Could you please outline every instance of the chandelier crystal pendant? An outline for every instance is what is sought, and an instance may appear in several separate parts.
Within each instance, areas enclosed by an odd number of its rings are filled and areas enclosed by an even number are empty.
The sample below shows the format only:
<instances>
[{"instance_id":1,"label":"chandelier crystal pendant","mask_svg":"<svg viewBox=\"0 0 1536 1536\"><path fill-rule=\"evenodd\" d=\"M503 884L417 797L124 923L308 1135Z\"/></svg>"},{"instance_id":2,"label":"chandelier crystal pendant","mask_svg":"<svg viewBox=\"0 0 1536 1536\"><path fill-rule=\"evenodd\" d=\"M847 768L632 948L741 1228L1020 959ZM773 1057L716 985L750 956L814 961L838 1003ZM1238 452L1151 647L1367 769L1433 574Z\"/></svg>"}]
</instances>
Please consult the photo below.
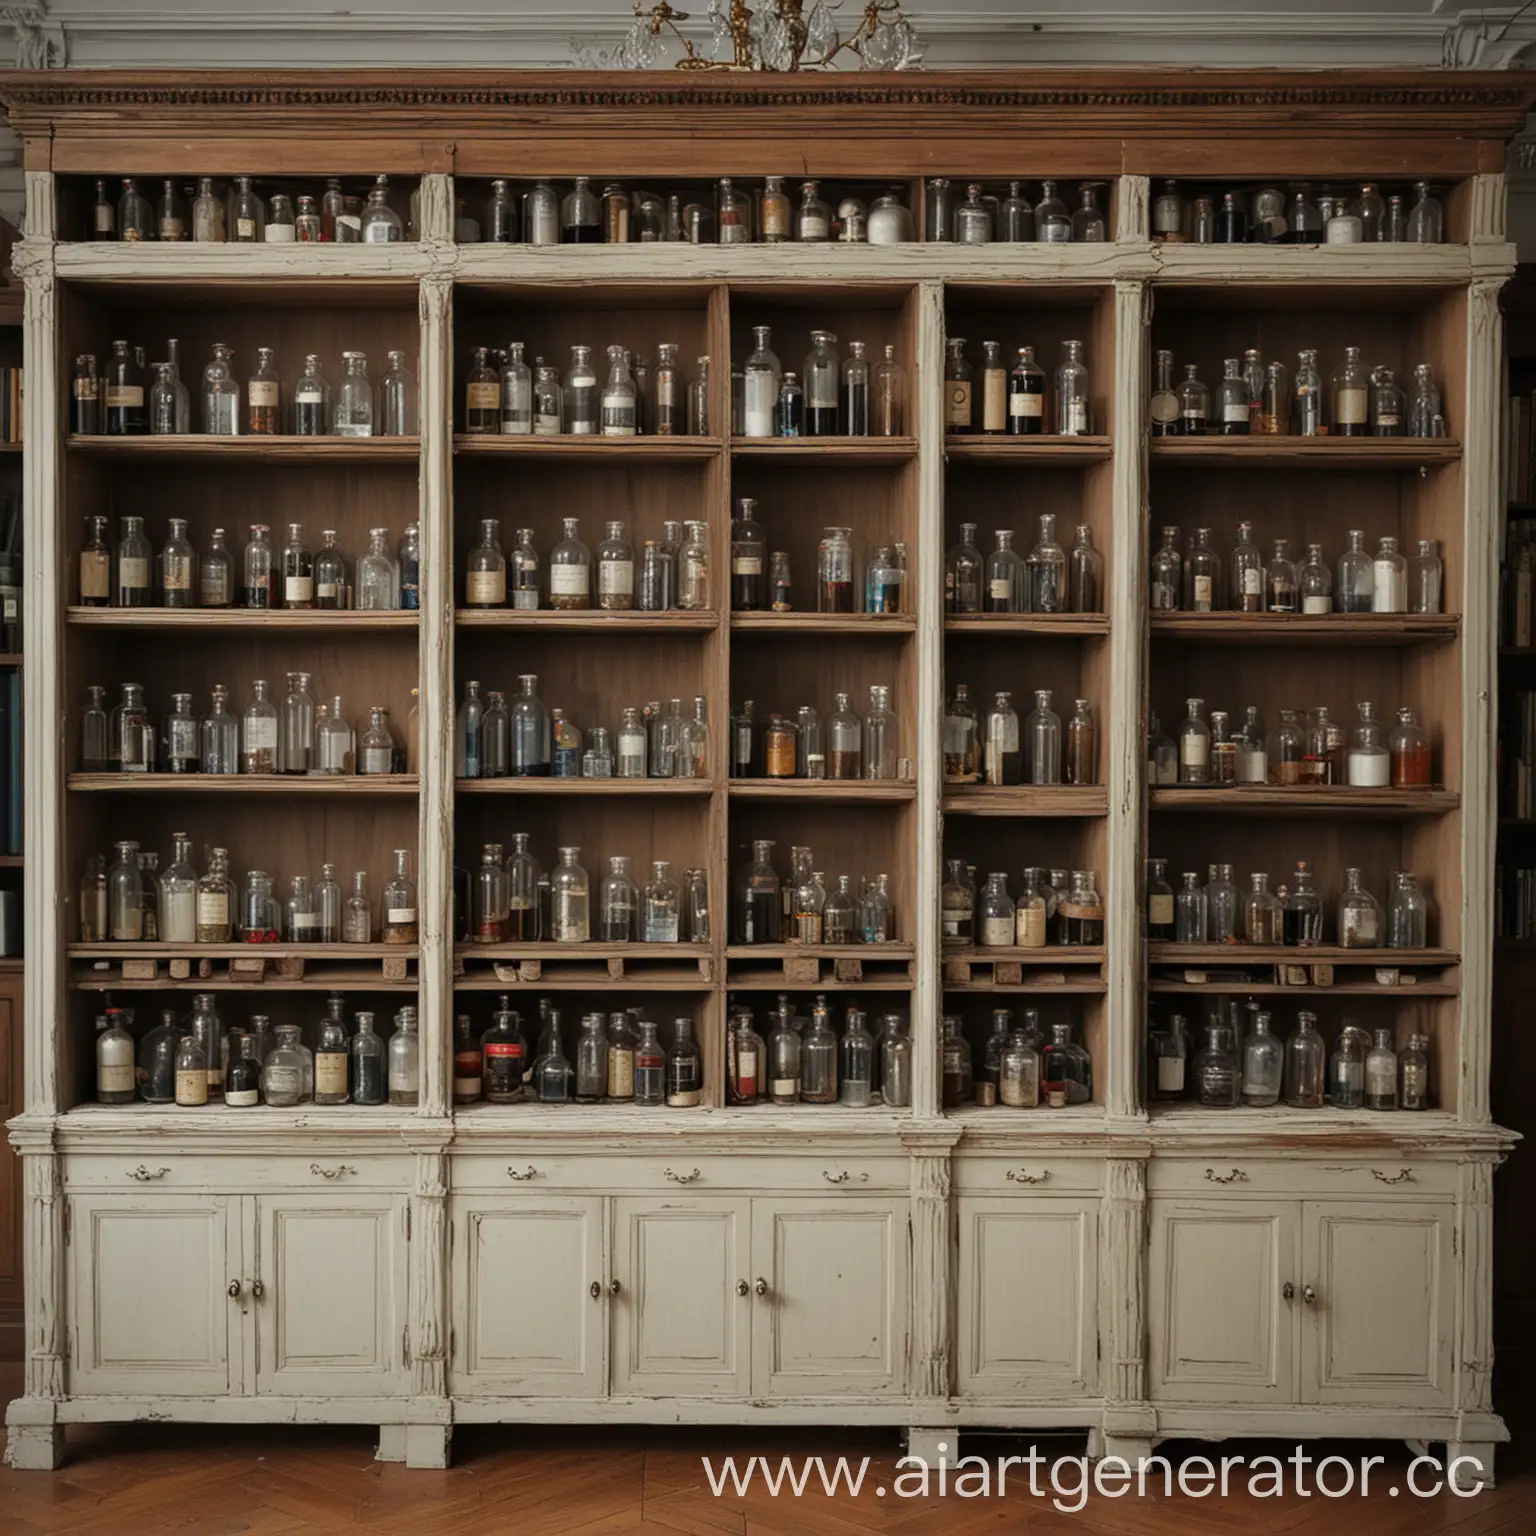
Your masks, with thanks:
<instances>
[{"instance_id":1,"label":"chandelier crystal pendant","mask_svg":"<svg viewBox=\"0 0 1536 1536\"><path fill-rule=\"evenodd\" d=\"M610 61L616 67L646 70L673 67L688 71L726 70L784 72L852 67L880 71L920 69L925 46L902 11L901 0L865 0L856 28L845 37L837 25L838 0L800 0L764 0L755 11L743 0L709 0L705 17L709 35L689 35L683 25L697 20L691 13L676 9L668 0L634 0L634 20ZM572 44L579 61L586 61L586 50Z\"/></svg>"}]
</instances>

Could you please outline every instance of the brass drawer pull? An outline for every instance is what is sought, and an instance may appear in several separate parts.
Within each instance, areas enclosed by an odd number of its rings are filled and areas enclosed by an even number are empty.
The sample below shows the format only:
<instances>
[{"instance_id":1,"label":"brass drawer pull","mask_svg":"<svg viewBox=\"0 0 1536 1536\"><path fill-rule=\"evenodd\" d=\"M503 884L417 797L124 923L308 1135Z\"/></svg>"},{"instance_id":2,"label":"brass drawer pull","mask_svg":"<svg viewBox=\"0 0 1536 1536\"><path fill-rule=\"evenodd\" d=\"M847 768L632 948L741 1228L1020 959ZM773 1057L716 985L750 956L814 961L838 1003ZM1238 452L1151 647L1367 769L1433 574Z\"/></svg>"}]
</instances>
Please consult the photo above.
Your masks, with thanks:
<instances>
[{"instance_id":1,"label":"brass drawer pull","mask_svg":"<svg viewBox=\"0 0 1536 1536\"><path fill-rule=\"evenodd\" d=\"M537 1175L537 1169L530 1164L521 1172L508 1165L507 1172L510 1179L517 1182L525 1182L533 1180Z\"/></svg>"},{"instance_id":2,"label":"brass drawer pull","mask_svg":"<svg viewBox=\"0 0 1536 1536\"><path fill-rule=\"evenodd\" d=\"M1006 1176L1008 1180L1027 1185L1036 1185L1049 1182L1051 1178L1051 1173L1049 1169L1037 1175L1029 1173L1026 1168L1008 1169Z\"/></svg>"},{"instance_id":3,"label":"brass drawer pull","mask_svg":"<svg viewBox=\"0 0 1536 1536\"><path fill-rule=\"evenodd\" d=\"M1218 1175L1214 1169L1207 1167L1204 1176L1207 1181L1223 1185L1229 1185L1235 1183L1248 1182L1248 1175L1240 1169L1234 1168L1226 1175Z\"/></svg>"},{"instance_id":4,"label":"brass drawer pull","mask_svg":"<svg viewBox=\"0 0 1536 1536\"><path fill-rule=\"evenodd\" d=\"M822 1169L822 1178L831 1185L840 1185L848 1183L855 1176L845 1169L833 1174L829 1169ZM858 1182L867 1183L870 1177L867 1171L859 1173L856 1177Z\"/></svg>"},{"instance_id":5,"label":"brass drawer pull","mask_svg":"<svg viewBox=\"0 0 1536 1536\"><path fill-rule=\"evenodd\" d=\"M155 1181L163 1178L171 1172L170 1168L164 1166L151 1170L141 1163L137 1168L126 1171L126 1177L137 1182L144 1183Z\"/></svg>"},{"instance_id":6,"label":"brass drawer pull","mask_svg":"<svg viewBox=\"0 0 1536 1536\"><path fill-rule=\"evenodd\" d=\"M357 1169L351 1165L339 1164L332 1168L327 1168L317 1163L311 1163L310 1168L311 1173L319 1176L329 1181L333 1181L345 1175L356 1175Z\"/></svg>"},{"instance_id":7,"label":"brass drawer pull","mask_svg":"<svg viewBox=\"0 0 1536 1536\"><path fill-rule=\"evenodd\" d=\"M1410 1168L1401 1168L1396 1175L1390 1176L1377 1169L1370 1169L1373 1178L1383 1184L1391 1186L1414 1181L1414 1174Z\"/></svg>"},{"instance_id":8,"label":"brass drawer pull","mask_svg":"<svg viewBox=\"0 0 1536 1536\"><path fill-rule=\"evenodd\" d=\"M687 1185L699 1180L702 1176L700 1170L696 1167L686 1173L679 1174L669 1167L663 1169L663 1174L666 1179L680 1185Z\"/></svg>"}]
</instances>

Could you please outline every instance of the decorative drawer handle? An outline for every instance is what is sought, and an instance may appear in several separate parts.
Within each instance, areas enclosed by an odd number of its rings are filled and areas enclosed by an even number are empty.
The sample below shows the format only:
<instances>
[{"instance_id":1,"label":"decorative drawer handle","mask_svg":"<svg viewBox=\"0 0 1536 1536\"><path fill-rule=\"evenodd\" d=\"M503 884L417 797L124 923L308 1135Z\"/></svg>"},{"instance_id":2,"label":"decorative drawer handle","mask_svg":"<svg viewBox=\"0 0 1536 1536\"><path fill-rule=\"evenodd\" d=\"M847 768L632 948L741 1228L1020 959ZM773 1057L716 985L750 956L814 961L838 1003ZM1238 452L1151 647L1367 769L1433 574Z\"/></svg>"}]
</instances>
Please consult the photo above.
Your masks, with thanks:
<instances>
[{"instance_id":1,"label":"decorative drawer handle","mask_svg":"<svg viewBox=\"0 0 1536 1536\"><path fill-rule=\"evenodd\" d=\"M1390 1176L1374 1168L1370 1170L1374 1179L1386 1185L1395 1185L1414 1181L1414 1174L1410 1168L1401 1168L1396 1175Z\"/></svg>"},{"instance_id":2,"label":"decorative drawer handle","mask_svg":"<svg viewBox=\"0 0 1536 1536\"><path fill-rule=\"evenodd\" d=\"M610 1281L609 1290L610 1295L617 1297L621 1292L621 1282L616 1278Z\"/></svg>"},{"instance_id":3,"label":"decorative drawer handle","mask_svg":"<svg viewBox=\"0 0 1536 1536\"><path fill-rule=\"evenodd\" d=\"M593 1300L600 1299L602 1287L599 1281L595 1280L591 1282L589 1289L590 1295Z\"/></svg>"},{"instance_id":4,"label":"decorative drawer handle","mask_svg":"<svg viewBox=\"0 0 1536 1536\"><path fill-rule=\"evenodd\" d=\"M1031 1174L1024 1168L1009 1169L1006 1176L1008 1180L1027 1185L1035 1185L1049 1182L1051 1178L1051 1171L1047 1170L1037 1175Z\"/></svg>"},{"instance_id":5,"label":"decorative drawer handle","mask_svg":"<svg viewBox=\"0 0 1536 1536\"><path fill-rule=\"evenodd\" d=\"M1307 1304L1313 1304L1317 1299L1317 1291L1310 1285L1303 1285L1302 1292L1303 1301Z\"/></svg>"},{"instance_id":6,"label":"decorative drawer handle","mask_svg":"<svg viewBox=\"0 0 1536 1536\"><path fill-rule=\"evenodd\" d=\"M145 1183L161 1179L168 1175L172 1170L168 1167L162 1166L152 1171L141 1163L137 1168L126 1171L126 1177L137 1182Z\"/></svg>"},{"instance_id":7,"label":"decorative drawer handle","mask_svg":"<svg viewBox=\"0 0 1536 1536\"><path fill-rule=\"evenodd\" d=\"M229 1281L227 1288L227 1295L232 1299L238 1298L241 1292L242 1286L240 1279L234 1278Z\"/></svg>"},{"instance_id":8,"label":"decorative drawer handle","mask_svg":"<svg viewBox=\"0 0 1536 1536\"><path fill-rule=\"evenodd\" d=\"M1228 1185L1238 1182L1248 1182L1248 1175L1240 1169L1234 1168L1225 1176L1216 1174L1215 1169L1207 1167L1204 1176L1207 1181L1223 1185Z\"/></svg>"},{"instance_id":9,"label":"decorative drawer handle","mask_svg":"<svg viewBox=\"0 0 1536 1536\"><path fill-rule=\"evenodd\" d=\"M666 1179L680 1185L687 1185L699 1180L702 1172L696 1167L687 1173L679 1174L669 1167L663 1169L663 1174Z\"/></svg>"},{"instance_id":10,"label":"decorative drawer handle","mask_svg":"<svg viewBox=\"0 0 1536 1536\"><path fill-rule=\"evenodd\" d=\"M749 1293L750 1288L748 1282L744 1279L739 1279L736 1283L736 1294L740 1297L746 1297Z\"/></svg>"},{"instance_id":11,"label":"decorative drawer handle","mask_svg":"<svg viewBox=\"0 0 1536 1536\"><path fill-rule=\"evenodd\" d=\"M1288 1302L1293 1301L1296 1293L1294 1283L1286 1281L1282 1288L1282 1296L1284 1300Z\"/></svg>"},{"instance_id":12,"label":"decorative drawer handle","mask_svg":"<svg viewBox=\"0 0 1536 1536\"><path fill-rule=\"evenodd\" d=\"M854 1176L846 1169L834 1174L829 1169L822 1169L822 1176L827 1183L834 1185L841 1185L849 1182ZM860 1182L867 1183L870 1175L866 1171L858 1174L856 1179Z\"/></svg>"},{"instance_id":13,"label":"decorative drawer handle","mask_svg":"<svg viewBox=\"0 0 1536 1536\"><path fill-rule=\"evenodd\" d=\"M766 1279L760 1277L756 1279L754 1287L755 1294L760 1297L767 1296L769 1288Z\"/></svg>"},{"instance_id":14,"label":"decorative drawer handle","mask_svg":"<svg viewBox=\"0 0 1536 1536\"><path fill-rule=\"evenodd\" d=\"M346 1175L356 1175L357 1169L351 1165L339 1164L329 1169L317 1163L311 1163L310 1168L311 1173L332 1181Z\"/></svg>"},{"instance_id":15,"label":"decorative drawer handle","mask_svg":"<svg viewBox=\"0 0 1536 1536\"><path fill-rule=\"evenodd\" d=\"M517 1182L525 1182L533 1180L537 1175L537 1169L530 1164L521 1172L508 1165L507 1172L510 1179Z\"/></svg>"},{"instance_id":16,"label":"decorative drawer handle","mask_svg":"<svg viewBox=\"0 0 1536 1536\"><path fill-rule=\"evenodd\" d=\"M262 1299L264 1295L264 1286L262 1280L258 1279L251 1282L251 1293L254 1298L258 1300Z\"/></svg>"}]
</instances>

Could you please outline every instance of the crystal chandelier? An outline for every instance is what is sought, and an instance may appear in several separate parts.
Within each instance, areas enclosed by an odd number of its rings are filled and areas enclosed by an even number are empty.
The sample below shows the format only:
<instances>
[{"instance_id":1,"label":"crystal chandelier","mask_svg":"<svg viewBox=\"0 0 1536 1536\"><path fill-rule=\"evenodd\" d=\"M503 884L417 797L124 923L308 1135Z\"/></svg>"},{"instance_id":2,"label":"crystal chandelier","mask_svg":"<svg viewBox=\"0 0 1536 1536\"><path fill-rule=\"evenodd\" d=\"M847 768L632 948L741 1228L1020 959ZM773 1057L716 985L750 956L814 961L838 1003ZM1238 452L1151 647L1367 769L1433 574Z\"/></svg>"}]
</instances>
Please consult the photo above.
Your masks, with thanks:
<instances>
[{"instance_id":1,"label":"crystal chandelier","mask_svg":"<svg viewBox=\"0 0 1536 1536\"><path fill-rule=\"evenodd\" d=\"M635 19L621 44L601 61L611 67L638 69L676 68L689 71L742 70L773 72L831 69L845 64L871 70L907 70L921 67L924 45L902 11L901 0L865 0L856 28L845 36L836 22L837 0L764 0L755 11L743 0L709 0L705 19L709 37L696 43L680 25L695 18L664 0L634 0ZM578 62L587 62L583 49L576 48Z\"/></svg>"}]
</instances>

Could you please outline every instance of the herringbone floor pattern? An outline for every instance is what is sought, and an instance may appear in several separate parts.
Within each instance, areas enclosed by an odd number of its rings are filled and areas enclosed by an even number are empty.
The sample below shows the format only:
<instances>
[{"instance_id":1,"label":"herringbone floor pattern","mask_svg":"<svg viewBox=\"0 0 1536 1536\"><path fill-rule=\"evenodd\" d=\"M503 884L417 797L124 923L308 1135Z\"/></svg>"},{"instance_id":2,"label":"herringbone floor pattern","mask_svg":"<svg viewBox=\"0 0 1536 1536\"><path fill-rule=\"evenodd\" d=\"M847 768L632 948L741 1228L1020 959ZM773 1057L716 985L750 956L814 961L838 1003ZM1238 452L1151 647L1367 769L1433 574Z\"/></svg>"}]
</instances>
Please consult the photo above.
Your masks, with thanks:
<instances>
[{"instance_id":1,"label":"herringbone floor pattern","mask_svg":"<svg viewBox=\"0 0 1536 1536\"><path fill-rule=\"evenodd\" d=\"M1371 1500L1286 1496L1258 1501L1243 1497L1116 1499L1092 1497L1081 1514L1060 1512L1022 1486L1005 1499L901 1498L892 1492L897 1452L894 1432L774 1430L463 1428L455 1435L455 1467L442 1473L376 1464L369 1429L269 1427L226 1429L162 1425L72 1429L67 1466L55 1474L0 1472L0 1531L6 1536L380 1536L607 1536L611 1533L700 1536L941 1536L1026 1532L1033 1536L1216 1536L1284 1532L1291 1536L1529 1536L1536 1531L1536 1467L1517 1444L1501 1452L1499 1487L1469 1499L1388 1497L1384 1485L1402 1482L1408 1456L1401 1446L1333 1446L1342 1453L1388 1457L1371 1476L1383 1484ZM887 1495L772 1497L764 1489L714 1498L705 1482L700 1456L871 1456L869 1486L884 1486ZM967 1436L962 1450L991 1457L1027 1449L1002 1437ZM1042 1452L1078 1453L1081 1441L1043 1441ZM1249 1443L1225 1450L1286 1452ZM1165 1447L1198 1455L1213 1447Z\"/></svg>"}]
</instances>

